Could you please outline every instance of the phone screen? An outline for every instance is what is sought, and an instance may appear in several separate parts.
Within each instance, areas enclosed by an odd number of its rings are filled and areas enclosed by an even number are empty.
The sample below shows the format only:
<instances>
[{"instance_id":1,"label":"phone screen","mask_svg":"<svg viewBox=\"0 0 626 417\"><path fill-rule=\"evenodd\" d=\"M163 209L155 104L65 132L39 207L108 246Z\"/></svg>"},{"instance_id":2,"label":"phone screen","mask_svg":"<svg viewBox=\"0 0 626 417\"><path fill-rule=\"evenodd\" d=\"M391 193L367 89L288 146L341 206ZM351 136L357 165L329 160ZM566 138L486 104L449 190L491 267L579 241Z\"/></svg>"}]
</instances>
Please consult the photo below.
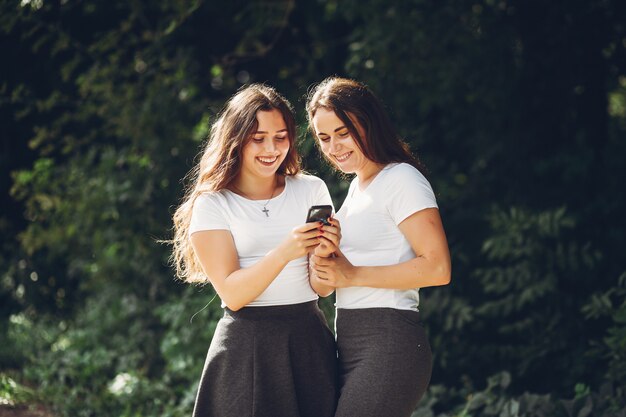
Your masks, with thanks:
<instances>
[{"instance_id":1,"label":"phone screen","mask_svg":"<svg viewBox=\"0 0 626 417\"><path fill-rule=\"evenodd\" d=\"M332 206L328 205L319 205L317 206L312 206L309 210L306 221L307 223L311 222L322 221L326 226L330 224L327 219L332 216Z\"/></svg>"}]
</instances>

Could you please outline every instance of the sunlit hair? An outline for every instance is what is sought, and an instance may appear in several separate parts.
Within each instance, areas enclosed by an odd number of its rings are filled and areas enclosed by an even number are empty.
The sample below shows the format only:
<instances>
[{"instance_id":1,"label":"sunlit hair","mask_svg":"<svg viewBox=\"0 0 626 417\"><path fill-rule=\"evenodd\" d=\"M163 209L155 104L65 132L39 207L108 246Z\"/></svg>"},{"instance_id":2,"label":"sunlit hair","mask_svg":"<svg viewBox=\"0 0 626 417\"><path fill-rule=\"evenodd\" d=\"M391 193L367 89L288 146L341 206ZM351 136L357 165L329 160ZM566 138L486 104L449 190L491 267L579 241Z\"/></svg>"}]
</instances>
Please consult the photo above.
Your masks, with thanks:
<instances>
[{"instance_id":1,"label":"sunlit hair","mask_svg":"<svg viewBox=\"0 0 626 417\"><path fill-rule=\"evenodd\" d=\"M204 192L215 192L227 188L239 174L242 162L242 149L251 140L253 132L258 129L257 112L264 111L278 110L282 115L287 128L290 146L287 156L276 172L283 175L296 175L300 170L300 158L295 147L296 126L293 108L287 100L271 87L259 84L253 84L242 88L228 101L211 128L207 143L202 152L200 161L190 172L186 178L189 184L182 204L178 207L173 216L174 230L172 261L176 269L177 276L182 280L189 282L206 282L206 278L192 247L189 236L189 230L193 206L197 197Z\"/></svg>"},{"instance_id":2,"label":"sunlit hair","mask_svg":"<svg viewBox=\"0 0 626 417\"><path fill-rule=\"evenodd\" d=\"M309 92L306 107L309 127L319 147L319 143L312 121L318 109L323 108L334 112L346 127L366 158L376 163L385 164L396 162L405 162L415 167L425 174L425 169L418 159L411 152L409 147L397 133L388 115L379 99L363 84L350 79L334 77L328 77ZM364 131L364 137L359 133L355 123ZM336 162L327 158L331 163L337 167Z\"/></svg>"}]
</instances>

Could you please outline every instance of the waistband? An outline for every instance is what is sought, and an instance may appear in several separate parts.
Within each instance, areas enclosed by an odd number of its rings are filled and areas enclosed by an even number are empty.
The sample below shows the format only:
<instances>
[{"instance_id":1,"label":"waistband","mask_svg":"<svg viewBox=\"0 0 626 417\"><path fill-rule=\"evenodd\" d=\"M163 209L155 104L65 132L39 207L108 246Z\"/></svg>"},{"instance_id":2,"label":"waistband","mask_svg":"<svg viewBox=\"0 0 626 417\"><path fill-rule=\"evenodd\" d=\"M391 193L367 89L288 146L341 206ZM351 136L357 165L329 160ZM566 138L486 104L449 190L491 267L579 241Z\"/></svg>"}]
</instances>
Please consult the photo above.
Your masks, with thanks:
<instances>
[{"instance_id":1,"label":"waistband","mask_svg":"<svg viewBox=\"0 0 626 417\"><path fill-rule=\"evenodd\" d=\"M385 307L373 307L369 308L362 308L354 309L336 308L336 318L340 317L346 319L362 322L374 321L385 316L401 316L417 322L421 322L421 316L420 311L400 309Z\"/></svg>"},{"instance_id":2,"label":"waistband","mask_svg":"<svg viewBox=\"0 0 626 417\"><path fill-rule=\"evenodd\" d=\"M271 318L274 319L298 319L305 315L315 314L320 311L316 300L295 304L272 306L244 307L237 311L234 311L224 306L224 313L223 317L229 317L237 319L262 320Z\"/></svg>"}]
</instances>

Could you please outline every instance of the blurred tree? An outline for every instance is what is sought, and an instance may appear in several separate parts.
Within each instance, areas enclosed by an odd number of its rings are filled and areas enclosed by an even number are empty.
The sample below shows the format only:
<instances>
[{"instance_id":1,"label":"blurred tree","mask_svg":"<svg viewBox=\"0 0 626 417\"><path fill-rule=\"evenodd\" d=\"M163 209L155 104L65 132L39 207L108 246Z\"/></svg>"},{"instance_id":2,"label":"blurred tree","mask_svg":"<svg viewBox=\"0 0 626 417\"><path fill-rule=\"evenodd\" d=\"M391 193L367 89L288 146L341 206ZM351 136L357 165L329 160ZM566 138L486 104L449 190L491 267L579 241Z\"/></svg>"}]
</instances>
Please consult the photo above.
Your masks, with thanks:
<instances>
[{"instance_id":1,"label":"blurred tree","mask_svg":"<svg viewBox=\"0 0 626 417\"><path fill-rule=\"evenodd\" d=\"M621 1L479 1L441 2L418 0L401 2L343 2L341 10L352 26L347 65L352 75L370 84L390 107L399 127L430 168L453 253L454 278L451 288L423 290L424 309L430 324L437 364L433 380L449 385L463 383L462 375L476 382L502 368L513 371L513 388L568 394L576 382L598 383L604 376L605 359L588 355L590 341L604 336L608 323L585 319L582 310L590 294L608 291L625 268L618 260L625 234L615 231L626 205L618 178L625 178L624 143L623 79L626 74L624 32L626 9ZM606 109L611 96L614 116Z\"/></svg>"},{"instance_id":2,"label":"blurred tree","mask_svg":"<svg viewBox=\"0 0 626 417\"><path fill-rule=\"evenodd\" d=\"M0 74L0 189L3 209L0 215L0 369L22 369L56 403L59 415L188 415L204 354L221 309L209 286L190 288L174 281L167 263L169 248L155 242L169 236L170 216L184 189L179 180L188 172L213 119L225 99L244 83L268 81L293 102L303 123L303 98L311 84L335 73L368 82L388 106L401 131L429 167L453 253L454 277L451 287L423 290L423 308L437 359L433 382L451 388L434 399L470 392L493 374L508 369L513 395L526 390L568 397L579 381L595 388L606 378L618 386L623 382L623 284L616 280L626 271L619 255L626 244L622 218L626 203L623 191L626 114L626 3L615 0L533 1L324 1L298 2L294 0L217 2L168 0L159 2L8 0L0 3L0 45L4 54ZM346 183L323 163L309 137L300 144L307 169L327 179L337 205L342 201ZM467 407L482 408L485 402L468 400Z\"/></svg>"},{"instance_id":3,"label":"blurred tree","mask_svg":"<svg viewBox=\"0 0 626 417\"><path fill-rule=\"evenodd\" d=\"M334 29L325 30L321 24L332 18L319 3L297 7L293 1L228 3L168 1L156 3L95 1L83 2L2 2L0 28L10 67L3 67L1 114L8 127L3 142L10 154L26 156L3 166L2 176L12 172L11 199L13 210L3 215L3 246L2 297L12 301L2 317L20 316L0 334L7 352L0 366L17 368L24 359L32 365L28 374L54 398L67 398L63 413L75 415L86 400L100 403L112 377L130 372L142 381L168 373L169 383L189 392L201 370L203 356L221 308L216 300L185 329L188 319L214 298L210 287L184 289L175 282L167 262L170 249L155 242L169 236L170 215L183 192L179 181L191 167L212 119L225 99L244 83L271 81L297 103L303 91L293 86L315 77L308 52L316 48L322 66L331 72L341 45L328 48L320 37L336 34ZM28 347L19 333L39 323L53 328L31 333L45 338L44 346ZM64 321L49 323L47 315ZM314 26L309 18L320 17Z\"/></svg>"}]
</instances>

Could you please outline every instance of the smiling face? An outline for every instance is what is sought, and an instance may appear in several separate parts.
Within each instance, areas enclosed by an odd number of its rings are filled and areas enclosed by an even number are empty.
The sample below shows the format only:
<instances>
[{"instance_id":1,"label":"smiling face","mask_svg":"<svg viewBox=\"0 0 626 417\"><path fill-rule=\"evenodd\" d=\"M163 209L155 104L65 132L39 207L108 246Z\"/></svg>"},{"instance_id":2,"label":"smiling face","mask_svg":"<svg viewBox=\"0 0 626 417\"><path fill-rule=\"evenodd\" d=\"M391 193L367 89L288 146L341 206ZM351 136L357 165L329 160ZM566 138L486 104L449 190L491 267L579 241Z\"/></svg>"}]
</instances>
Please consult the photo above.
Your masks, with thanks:
<instances>
[{"instance_id":1,"label":"smiling face","mask_svg":"<svg viewBox=\"0 0 626 417\"><path fill-rule=\"evenodd\" d=\"M276 172L287 156L290 148L290 141L287 126L281 113L278 109L269 111L260 111L256 112L257 127L252 133L246 144L242 147L242 160L241 175L248 176L266 178L274 176Z\"/></svg>"},{"instance_id":2,"label":"smiling face","mask_svg":"<svg viewBox=\"0 0 626 417\"><path fill-rule=\"evenodd\" d=\"M316 137L325 156L343 172L357 174L368 171L375 164L364 155L347 126L337 116L334 111L320 107L312 118L312 122ZM354 121L352 122L358 130L362 138L365 134L359 124Z\"/></svg>"}]
</instances>

